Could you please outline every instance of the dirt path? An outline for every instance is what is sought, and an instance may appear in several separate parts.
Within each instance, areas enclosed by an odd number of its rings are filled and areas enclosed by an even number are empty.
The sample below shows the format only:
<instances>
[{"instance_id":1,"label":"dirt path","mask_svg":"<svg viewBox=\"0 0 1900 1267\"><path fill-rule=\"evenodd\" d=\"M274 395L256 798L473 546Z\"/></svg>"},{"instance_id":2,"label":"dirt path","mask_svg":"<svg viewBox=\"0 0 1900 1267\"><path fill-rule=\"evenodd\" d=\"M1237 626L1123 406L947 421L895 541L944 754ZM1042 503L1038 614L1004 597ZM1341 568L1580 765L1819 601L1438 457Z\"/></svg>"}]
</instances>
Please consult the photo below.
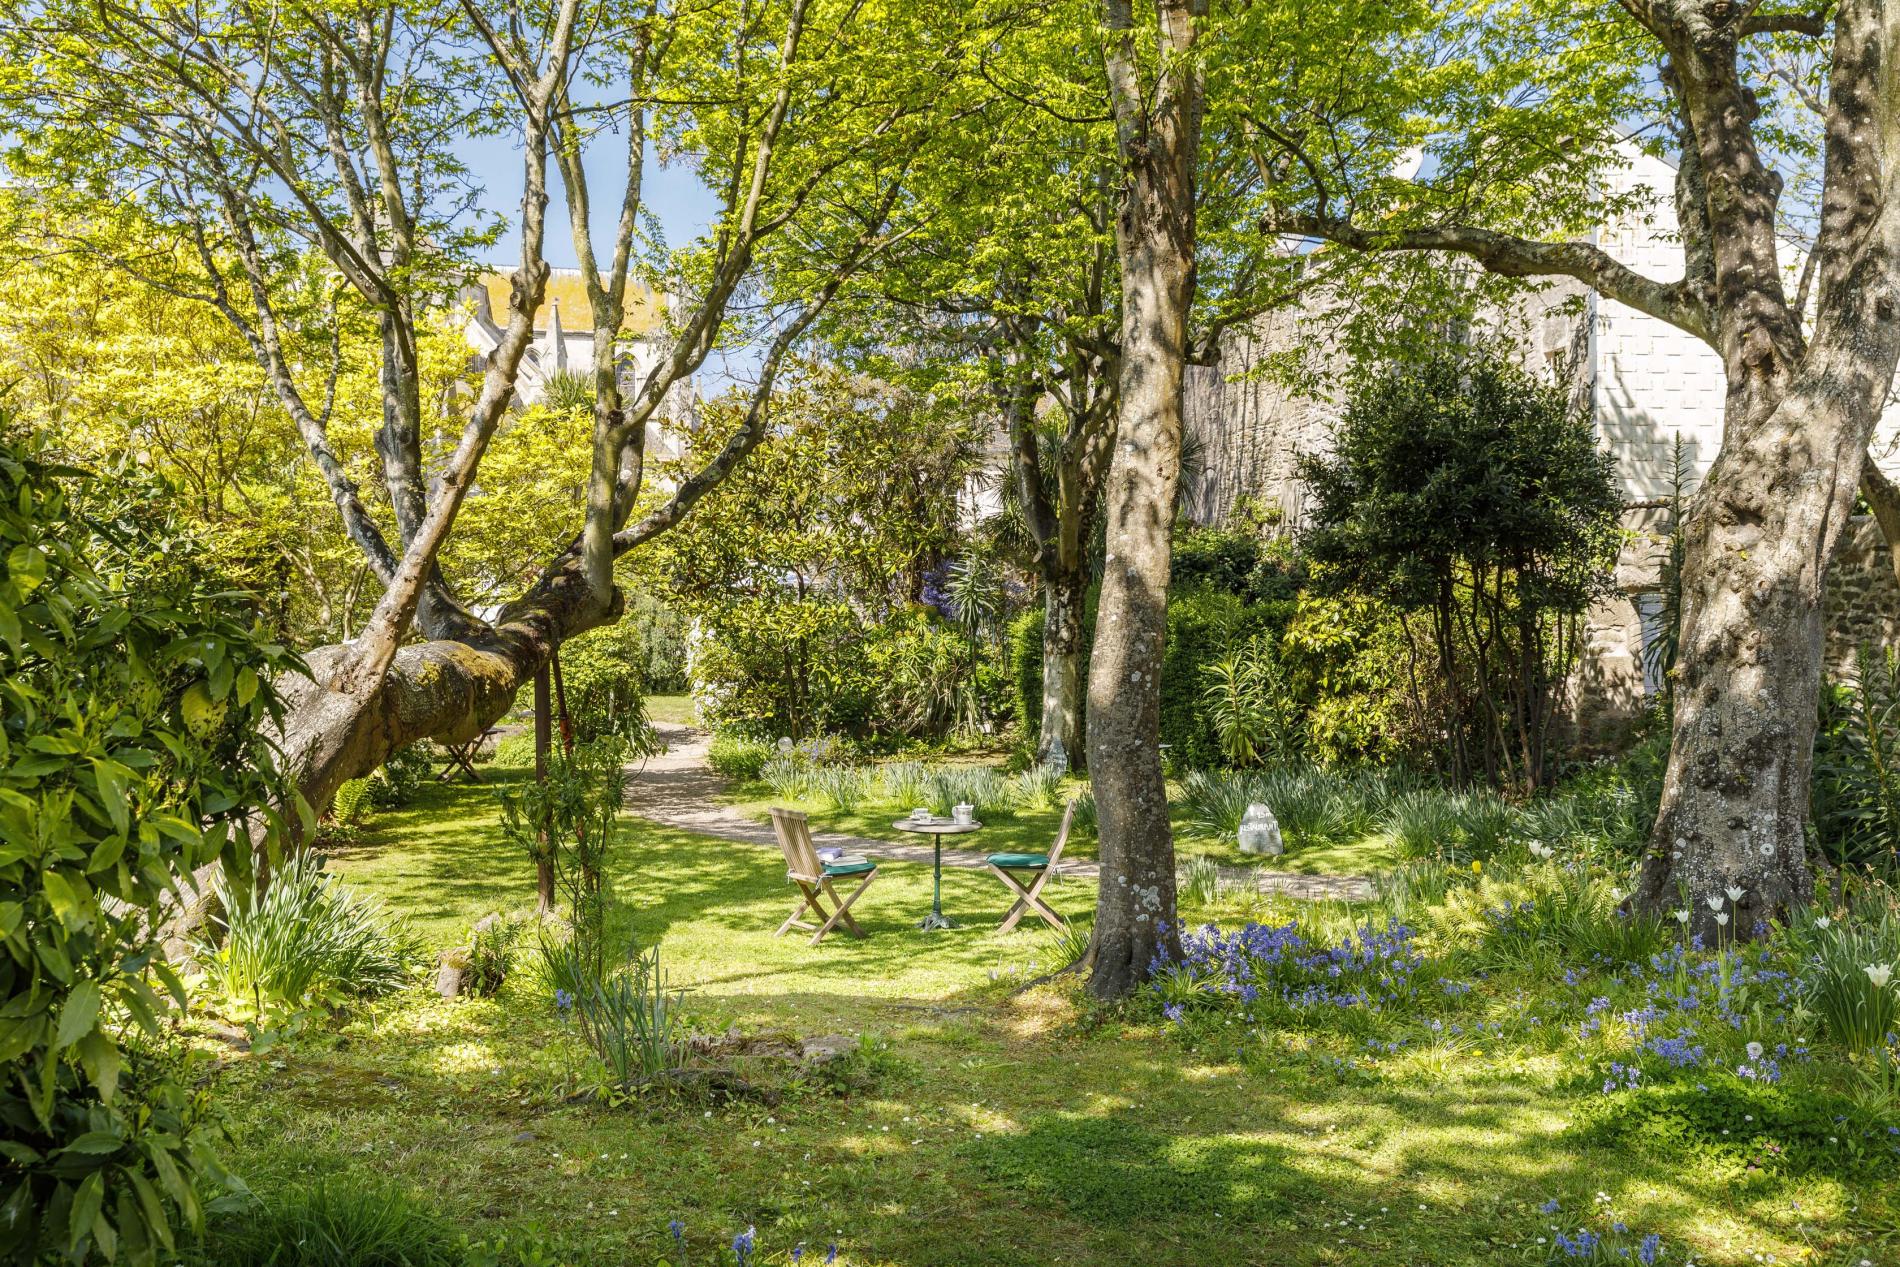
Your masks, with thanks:
<instances>
[{"instance_id":1,"label":"dirt path","mask_svg":"<svg viewBox=\"0 0 1900 1267\"><path fill-rule=\"evenodd\" d=\"M656 727L669 746L665 755L650 760L630 785L628 806L636 815L666 826L767 849L778 849L770 826L742 815L719 799L726 782L707 766L708 733L687 726L659 722ZM1307 875L1247 867L1222 867L1224 878L1234 884L1254 883L1261 892L1311 900L1363 900L1371 896L1371 881L1359 876ZM813 832L820 846L835 846L881 859L929 864L933 854L930 845L867 839L834 833ZM982 869L985 853L945 846L942 861L947 868ZM1100 870L1093 860L1067 859L1060 864L1064 878L1097 878Z\"/></svg>"}]
</instances>

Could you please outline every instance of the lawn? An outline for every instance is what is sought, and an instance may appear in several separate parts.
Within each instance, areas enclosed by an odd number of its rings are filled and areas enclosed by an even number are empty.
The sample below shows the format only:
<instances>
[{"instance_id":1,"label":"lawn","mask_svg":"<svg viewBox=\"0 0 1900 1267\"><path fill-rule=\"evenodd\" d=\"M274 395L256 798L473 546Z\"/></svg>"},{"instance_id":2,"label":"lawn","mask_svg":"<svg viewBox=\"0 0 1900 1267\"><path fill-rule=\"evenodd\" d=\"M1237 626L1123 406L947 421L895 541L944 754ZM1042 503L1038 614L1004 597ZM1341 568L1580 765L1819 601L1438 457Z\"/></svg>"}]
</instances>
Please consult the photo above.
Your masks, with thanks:
<instances>
[{"instance_id":1,"label":"lawn","mask_svg":"<svg viewBox=\"0 0 1900 1267\"><path fill-rule=\"evenodd\" d=\"M1376 829L1344 841L1292 847L1282 856L1267 858L1243 853L1233 839L1216 837L1194 823L1185 807L1175 799L1170 814L1181 859L1205 854L1228 866L1256 866L1302 874L1366 875L1390 867L1398 859L1386 834ZM770 806L798 809L808 814L814 830L839 833L875 840L905 839L891 825L911 808L879 799L844 810L819 797L790 798L778 796L763 783L743 783L730 787L726 800L736 811L761 822L767 821ZM1057 806L1014 806L982 812L983 830L973 838L949 840L949 844L991 852L1048 850L1058 830L1063 811ZM1095 859L1099 848L1092 831L1073 832L1064 856ZM1071 781L1063 795L1077 794L1086 785Z\"/></svg>"},{"instance_id":2,"label":"lawn","mask_svg":"<svg viewBox=\"0 0 1900 1267\"><path fill-rule=\"evenodd\" d=\"M768 851L627 821L612 884L622 931L659 946L699 1030L863 1035L843 1084L794 1084L776 1106L660 1098L616 1107L567 1097L583 1059L544 988L524 969L493 1000L441 1000L420 988L340 1017L260 1054L226 1052L219 1087L237 1129L233 1165L263 1197L333 1175L393 1183L478 1236L532 1226L568 1264L651 1262L670 1249L669 1220L682 1221L694 1262L711 1262L738 1231L756 1226L763 1262L837 1241L848 1263L1432 1264L1545 1263L1558 1219L1538 1210L1548 1200L1578 1219L1604 1199L1633 1227L1662 1234L1672 1263L1739 1264L1763 1261L1888 1262L1897 1238L1894 1188L1815 1173L1759 1174L1662 1142L1646 1149L1585 1143L1566 1132L1595 1092L1559 1059L1545 1033L1522 1028L1525 981L1493 980L1455 1004L1465 1033L1374 1056L1354 1024L1256 1035L1170 1028L1149 1010L1094 1016L1061 984L1017 992L1019 981L1054 966L1048 933L995 934L1002 889L981 873L947 872L944 903L967 927L930 935L913 929L929 902L929 868L892 863L858 906L868 939L835 936L818 948L770 935L791 905L780 862ZM489 789L431 786L413 808L375 816L357 843L334 850L331 869L400 905L432 947L458 943L472 919L531 898L530 868L498 840ZM1272 915L1257 902L1184 911L1189 921ZM1061 886L1058 906L1086 910L1087 884Z\"/></svg>"}]
</instances>

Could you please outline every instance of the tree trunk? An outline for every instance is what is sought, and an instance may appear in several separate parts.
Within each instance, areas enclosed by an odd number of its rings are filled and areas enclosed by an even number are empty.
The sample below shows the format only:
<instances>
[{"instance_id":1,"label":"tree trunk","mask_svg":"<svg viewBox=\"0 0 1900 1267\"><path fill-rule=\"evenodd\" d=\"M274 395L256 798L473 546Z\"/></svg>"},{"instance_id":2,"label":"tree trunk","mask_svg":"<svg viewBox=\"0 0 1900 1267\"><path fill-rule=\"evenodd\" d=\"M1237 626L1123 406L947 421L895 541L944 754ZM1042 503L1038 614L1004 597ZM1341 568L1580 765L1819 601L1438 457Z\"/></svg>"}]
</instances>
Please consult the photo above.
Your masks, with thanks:
<instances>
[{"instance_id":1,"label":"tree trunk","mask_svg":"<svg viewBox=\"0 0 1900 1267\"><path fill-rule=\"evenodd\" d=\"M1889 551L1889 562L1898 582L1900 579L1900 488L1881 471L1871 455L1867 455L1861 476L1860 491L1867 502L1881 531L1883 539Z\"/></svg>"},{"instance_id":2,"label":"tree trunk","mask_svg":"<svg viewBox=\"0 0 1900 1267\"><path fill-rule=\"evenodd\" d=\"M1678 659L1671 757L1636 901L1646 909L1688 908L1693 929L1710 939L1753 936L1757 924L1810 899L1805 837L1818 694L1823 671L1825 570L1849 517L1892 364L1883 372L1817 346L1791 388L1777 399L1771 381L1747 370L1732 376L1724 443L1686 525L1681 652Z\"/></svg>"},{"instance_id":3,"label":"tree trunk","mask_svg":"<svg viewBox=\"0 0 1900 1267\"><path fill-rule=\"evenodd\" d=\"M1084 631L1085 573L1079 570L1060 571L1044 578L1044 621L1042 655L1042 700L1038 755L1046 760L1059 739L1071 765L1080 767L1084 760L1082 680Z\"/></svg>"},{"instance_id":4,"label":"tree trunk","mask_svg":"<svg viewBox=\"0 0 1900 1267\"><path fill-rule=\"evenodd\" d=\"M1172 530L1183 433L1182 398L1189 315L1194 289L1195 170L1199 147L1201 82L1192 58L1199 4L1155 0L1160 58L1154 83L1144 85L1135 23L1128 0L1108 0L1108 71L1124 185L1116 226L1123 299L1120 421L1105 490L1107 548L1090 670L1086 736L1101 840L1101 870L1089 989L1102 1000L1124 996L1147 978L1158 955L1177 956L1175 861L1159 742L1160 680L1165 640Z\"/></svg>"}]
</instances>

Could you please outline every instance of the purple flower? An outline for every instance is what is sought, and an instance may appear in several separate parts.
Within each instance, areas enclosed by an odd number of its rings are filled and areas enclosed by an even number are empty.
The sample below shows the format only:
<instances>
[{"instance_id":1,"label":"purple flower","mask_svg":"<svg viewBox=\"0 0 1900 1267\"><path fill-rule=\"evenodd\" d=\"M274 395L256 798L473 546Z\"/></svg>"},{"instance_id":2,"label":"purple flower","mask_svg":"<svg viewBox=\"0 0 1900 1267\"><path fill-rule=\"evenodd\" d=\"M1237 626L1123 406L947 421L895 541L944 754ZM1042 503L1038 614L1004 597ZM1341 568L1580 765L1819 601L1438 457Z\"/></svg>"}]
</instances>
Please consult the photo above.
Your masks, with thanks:
<instances>
[{"instance_id":1,"label":"purple flower","mask_svg":"<svg viewBox=\"0 0 1900 1267\"><path fill-rule=\"evenodd\" d=\"M557 989L555 993L555 1003L558 1009L562 1011L570 1010L574 1002L574 995L564 989Z\"/></svg>"},{"instance_id":2,"label":"purple flower","mask_svg":"<svg viewBox=\"0 0 1900 1267\"><path fill-rule=\"evenodd\" d=\"M747 1267L751 1260L751 1256L755 1243L755 1229L749 1226L746 1231L735 1236L732 1242L732 1249L740 1267Z\"/></svg>"},{"instance_id":3,"label":"purple flower","mask_svg":"<svg viewBox=\"0 0 1900 1267\"><path fill-rule=\"evenodd\" d=\"M1556 1213L1560 1208L1560 1204L1557 1198L1551 1198L1542 1204L1539 1208L1542 1213L1547 1214Z\"/></svg>"},{"instance_id":4,"label":"purple flower","mask_svg":"<svg viewBox=\"0 0 1900 1267\"><path fill-rule=\"evenodd\" d=\"M1651 1233L1643 1237L1637 1248L1637 1258L1644 1267L1652 1267L1658 1259L1661 1243L1659 1234Z\"/></svg>"},{"instance_id":5,"label":"purple flower","mask_svg":"<svg viewBox=\"0 0 1900 1267\"><path fill-rule=\"evenodd\" d=\"M681 1220L675 1219L669 1222L668 1227L677 1244L683 1243L684 1224Z\"/></svg>"},{"instance_id":6,"label":"purple flower","mask_svg":"<svg viewBox=\"0 0 1900 1267\"><path fill-rule=\"evenodd\" d=\"M839 1251L837 1243L833 1242L829 1244L826 1257L824 1261L827 1265L834 1263L838 1256Z\"/></svg>"}]
</instances>

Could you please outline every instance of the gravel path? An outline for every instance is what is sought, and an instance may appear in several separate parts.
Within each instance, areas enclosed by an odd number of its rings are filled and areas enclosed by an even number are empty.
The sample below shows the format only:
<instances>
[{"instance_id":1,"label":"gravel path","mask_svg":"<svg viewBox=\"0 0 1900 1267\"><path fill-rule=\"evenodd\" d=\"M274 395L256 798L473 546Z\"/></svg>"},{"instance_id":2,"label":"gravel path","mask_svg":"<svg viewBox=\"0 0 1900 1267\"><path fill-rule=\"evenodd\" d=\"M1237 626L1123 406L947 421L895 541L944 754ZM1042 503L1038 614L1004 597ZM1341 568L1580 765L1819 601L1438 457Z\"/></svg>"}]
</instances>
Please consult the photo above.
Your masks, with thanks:
<instances>
[{"instance_id":1,"label":"gravel path","mask_svg":"<svg viewBox=\"0 0 1900 1267\"><path fill-rule=\"evenodd\" d=\"M666 754L648 761L640 775L630 781L628 807L642 818L690 832L772 850L778 848L770 825L744 816L718 799L726 782L706 765L709 734L688 726L660 722L655 726L669 746ZM1223 867L1224 878L1237 885L1252 881L1261 892L1311 900L1365 900L1372 895L1370 880L1357 876L1307 875L1247 867ZM813 832L814 840L822 846L835 846L881 859L930 864L933 853L931 845L866 839L834 833ZM942 861L947 868L982 869L985 853L945 846ZM1060 871L1065 878L1098 878L1099 866L1092 860L1064 859Z\"/></svg>"}]
</instances>

